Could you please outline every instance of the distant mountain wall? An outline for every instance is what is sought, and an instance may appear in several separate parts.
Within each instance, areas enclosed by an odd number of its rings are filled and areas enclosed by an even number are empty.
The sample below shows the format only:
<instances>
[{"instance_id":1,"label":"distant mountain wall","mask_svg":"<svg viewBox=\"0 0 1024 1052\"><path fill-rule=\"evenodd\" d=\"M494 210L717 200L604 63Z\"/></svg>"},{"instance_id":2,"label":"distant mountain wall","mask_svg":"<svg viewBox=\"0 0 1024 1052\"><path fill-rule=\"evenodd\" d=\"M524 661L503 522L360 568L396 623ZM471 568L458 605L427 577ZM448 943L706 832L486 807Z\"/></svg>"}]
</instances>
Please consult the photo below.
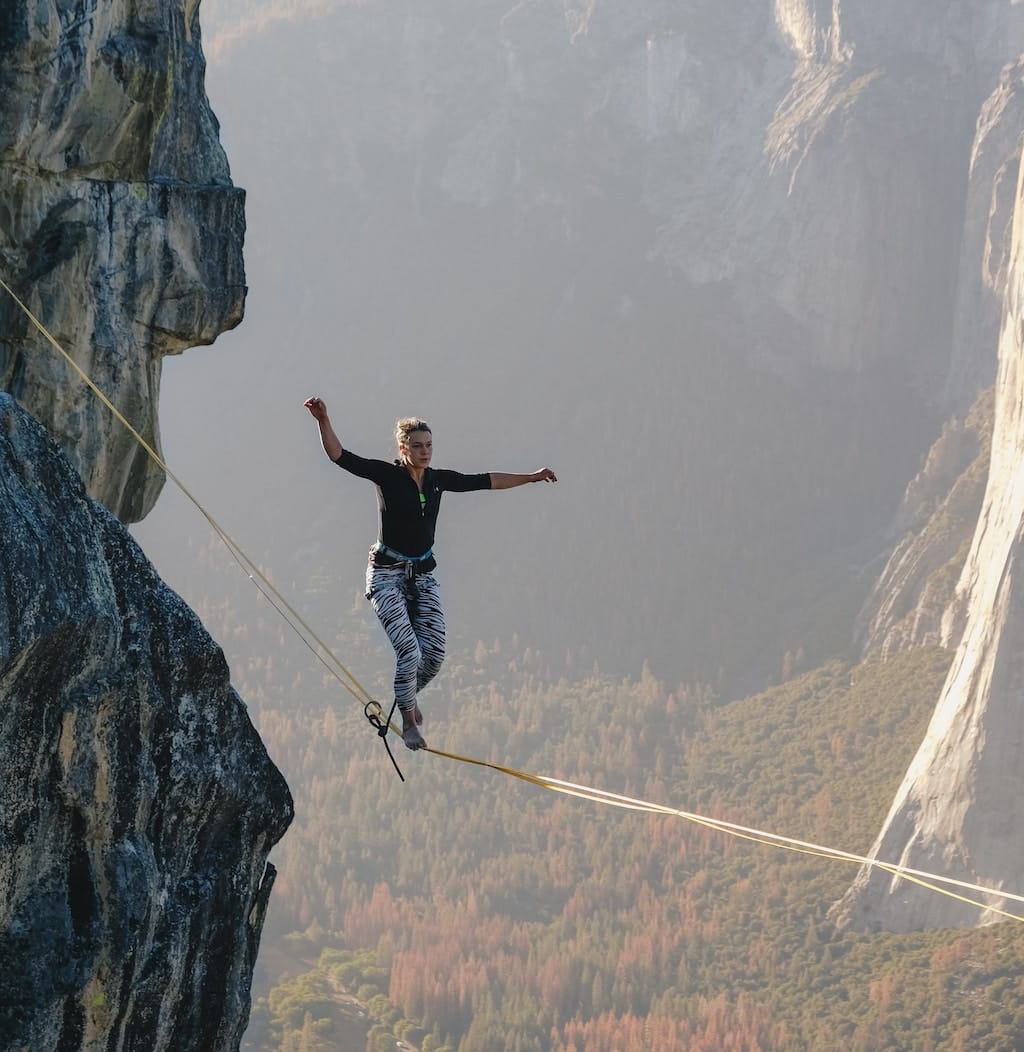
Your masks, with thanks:
<instances>
[{"instance_id":1,"label":"distant mountain wall","mask_svg":"<svg viewBox=\"0 0 1024 1052\"><path fill-rule=\"evenodd\" d=\"M1020 894L1019 856L1024 834L1024 769L1021 724L1024 677L1021 666L1021 641L1024 636L1024 582L1017 564L1022 558L1024 533L1024 336L1024 187L1018 179L1011 248L1007 254L1005 311L999 347L991 457L986 490L967 557L943 629L957 654L925 738L902 783L871 854L886 861ZM917 884L865 867L852 889L834 911L841 924L887 930L974 925L980 916L975 908L928 892ZM995 896L990 905L1019 913L1018 905ZM995 912L981 915L983 920L1000 920Z\"/></svg>"}]
</instances>

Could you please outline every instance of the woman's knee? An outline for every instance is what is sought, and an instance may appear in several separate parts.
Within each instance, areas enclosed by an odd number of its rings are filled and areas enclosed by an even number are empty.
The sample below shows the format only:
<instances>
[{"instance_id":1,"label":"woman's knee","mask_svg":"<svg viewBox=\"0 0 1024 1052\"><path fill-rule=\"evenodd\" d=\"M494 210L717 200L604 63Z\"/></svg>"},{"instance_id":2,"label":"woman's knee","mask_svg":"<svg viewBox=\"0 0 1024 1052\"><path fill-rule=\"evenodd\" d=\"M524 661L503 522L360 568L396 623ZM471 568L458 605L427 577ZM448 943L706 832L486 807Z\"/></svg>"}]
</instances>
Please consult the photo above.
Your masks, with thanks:
<instances>
[{"instance_id":1,"label":"woman's knee","mask_svg":"<svg viewBox=\"0 0 1024 1052\"><path fill-rule=\"evenodd\" d=\"M418 642L414 639L409 642L403 641L395 646L396 659L399 668L409 670L416 670L423 662L424 656Z\"/></svg>"},{"instance_id":2,"label":"woman's knee","mask_svg":"<svg viewBox=\"0 0 1024 1052\"><path fill-rule=\"evenodd\" d=\"M431 676L436 675L442 666L445 659L445 654L443 649L440 651L424 650L421 657L420 668Z\"/></svg>"}]
</instances>

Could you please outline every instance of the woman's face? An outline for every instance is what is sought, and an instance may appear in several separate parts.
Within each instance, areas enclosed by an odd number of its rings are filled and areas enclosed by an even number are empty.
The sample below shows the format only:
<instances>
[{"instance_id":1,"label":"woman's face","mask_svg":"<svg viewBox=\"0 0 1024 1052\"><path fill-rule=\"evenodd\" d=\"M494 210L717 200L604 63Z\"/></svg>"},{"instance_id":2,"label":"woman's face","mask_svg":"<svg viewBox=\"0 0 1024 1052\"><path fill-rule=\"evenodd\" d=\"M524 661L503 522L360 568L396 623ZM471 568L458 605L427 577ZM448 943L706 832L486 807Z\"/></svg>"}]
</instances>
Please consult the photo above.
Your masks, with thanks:
<instances>
[{"instance_id":1,"label":"woman's face","mask_svg":"<svg viewBox=\"0 0 1024 1052\"><path fill-rule=\"evenodd\" d=\"M407 443L400 446L400 452L403 460L413 468L426 468L430 463L432 455L432 434L428 431L418 430L409 433Z\"/></svg>"}]
</instances>

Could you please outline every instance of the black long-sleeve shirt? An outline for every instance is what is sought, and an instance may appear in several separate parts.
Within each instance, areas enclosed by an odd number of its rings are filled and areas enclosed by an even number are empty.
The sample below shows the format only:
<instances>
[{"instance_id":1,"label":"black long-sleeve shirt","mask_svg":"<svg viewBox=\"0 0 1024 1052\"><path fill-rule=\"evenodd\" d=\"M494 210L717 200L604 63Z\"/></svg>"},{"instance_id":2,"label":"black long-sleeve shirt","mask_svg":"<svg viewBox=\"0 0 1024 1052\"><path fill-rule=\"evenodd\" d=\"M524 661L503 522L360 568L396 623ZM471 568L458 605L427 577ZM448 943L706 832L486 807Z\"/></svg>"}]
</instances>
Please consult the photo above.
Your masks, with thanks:
<instances>
[{"instance_id":1,"label":"black long-sleeve shirt","mask_svg":"<svg viewBox=\"0 0 1024 1052\"><path fill-rule=\"evenodd\" d=\"M425 468L421 489L406 468L401 463L363 458L345 449L334 462L352 474L376 483L378 499L378 541L393 550L415 559L429 551L433 545L441 496L444 491L469 492L492 488L489 473L465 474L449 469ZM393 565L398 561L377 551L374 555L374 565ZM420 566L425 572L433 569L437 564L432 556Z\"/></svg>"}]
</instances>

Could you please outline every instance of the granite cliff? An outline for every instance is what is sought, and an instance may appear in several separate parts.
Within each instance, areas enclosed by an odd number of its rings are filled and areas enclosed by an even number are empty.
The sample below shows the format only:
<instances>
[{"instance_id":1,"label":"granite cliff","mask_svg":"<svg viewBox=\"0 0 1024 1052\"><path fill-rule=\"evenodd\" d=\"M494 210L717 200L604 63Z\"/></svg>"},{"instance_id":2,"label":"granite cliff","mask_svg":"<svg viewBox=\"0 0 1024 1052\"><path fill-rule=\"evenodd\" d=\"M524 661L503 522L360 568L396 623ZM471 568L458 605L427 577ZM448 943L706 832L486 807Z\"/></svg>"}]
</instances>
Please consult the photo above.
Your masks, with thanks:
<instances>
[{"instance_id":1,"label":"granite cliff","mask_svg":"<svg viewBox=\"0 0 1024 1052\"><path fill-rule=\"evenodd\" d=\"M160 472L40 335L6 292L0 295L0 686L0 1047L21 1052L79 1048L236 1049L248 1019L252 972L274 872L266 857L292 818L291 796L230 684L224 655L186 605L164 585L122 525L151 509L163 480ZM14 0L0 14L0 274L149 441L158 446L157 410L161 357L211 340L241 318L245 290L242 257L244 195L232 185L204 91L197 4L194 0L58 0L50 5Z\"/></svg>"},{"instance_id":2,"label":"granite cliff","mask_svg":"<svg viewBox=\"0 0 1024 1052\"><path fill-rule=\"evenodd\" d=\"M245 293L243 260L244 193L233 185L204 88L198 2L161 0L33 4L16 0L0 14L0 270L10 285L151 444L159 446L158 407L161 357L211 340L241 319ZM45 343L5 294L0 300L0 383L45 424L82 474L89 492L125 521L139 521L152 506L163 483L162 473Z\"/></svg>"},{"instance_id":3,"label":"granite cliff","mask_svg":"<svg viewBox=\"0 0 1024 1052\"><path fill-rule=\"evenodd\" d=\"M968 146L959 191L952 180L940 220L952 223L943 240L950 247L959 236L959 253L939 249L958 268L949 280L949 315L919 301L899 339L907 348L924 334L928 357L945 344L929 386L937 403L964 413L947 421L917 476L910 482L890 531L896 543L859 619L858 639L866 653L882 653L931 641L952 648L956 655L925 738L909 768L870 854L888 861L1018 893L1017 860L1024 831L1017 800L1021 766L1020 705L1024 684L1018 672L1020 636L1015 562L1020 557L1021 525L1019 466L1024 434L1020 417L1020 267L1022 94L1020 52L1024 39L1012 5L941 6L899 28L893 24L907 13L867 3L837 8L819 24L807 5L800 5L793 38L806 40L812 52L843 56L855 67L867 54L888 77L900 57L894 47L917 56L901 78L900 96L916 97L930 80L927 96L945 111L934 123ZM867 867L832 913L840 925L891 930L974 925L999 918ZM929 235L895 238L912 253L929 244ZM904 276L922 272L907 258L896 265ZM938 154L914 144L918 164ZM905 287L897 299L913 303L913 291ZM832 103L843 97L832 88L824 94ZM908 130L897 150L921 132ZM1011 905L995 897L994 907Z\"/></svg>"},{"instance_id":4,"label":"granite cliff","mask_svg":"<svg viewBox=\"0 0 1024 1052\"><path fill-rule=\"evenodd\" d=\"M954 662L923 741L907 772L871 853L873 857L1019 894L1019 855L1024 826L1021 810L1022 770L1021 700L1024 693L1020 656L1024 611L1024 587L1018 566L1024 541L1024 500L1021 465L1024 454L1024 239L1024 187L1018 179L1011 244L1007 256L1004 318L1000 337L991 452L984 495L954 596L938 625L940 641L956 649ZM840 924L888 930L976 924L980 916L973 907L934 895L915 884L866 867L834 912ZM990 902L996 908L1015 909L1014 904L995 896ZM981 914L980 920L999 920L998 914Z\"/></svg>"},{"instance_id":5,"label":"granite cliff","mask_svg":"<svg viewBox=\"0 0 1024 1052\"><path fill-rule=\"evenodd\" d=\"M274 873L266 857L291 820L291 797L231 685L223 655L184 603L161 582L136 544L110 512L85 494L80 478L40 425L7 394L0 394L0 732L0 1024L3 1049L146 1048L172 1050L237 1048L248 1019L250 981Z\"/></svg>"}]
</instances>

